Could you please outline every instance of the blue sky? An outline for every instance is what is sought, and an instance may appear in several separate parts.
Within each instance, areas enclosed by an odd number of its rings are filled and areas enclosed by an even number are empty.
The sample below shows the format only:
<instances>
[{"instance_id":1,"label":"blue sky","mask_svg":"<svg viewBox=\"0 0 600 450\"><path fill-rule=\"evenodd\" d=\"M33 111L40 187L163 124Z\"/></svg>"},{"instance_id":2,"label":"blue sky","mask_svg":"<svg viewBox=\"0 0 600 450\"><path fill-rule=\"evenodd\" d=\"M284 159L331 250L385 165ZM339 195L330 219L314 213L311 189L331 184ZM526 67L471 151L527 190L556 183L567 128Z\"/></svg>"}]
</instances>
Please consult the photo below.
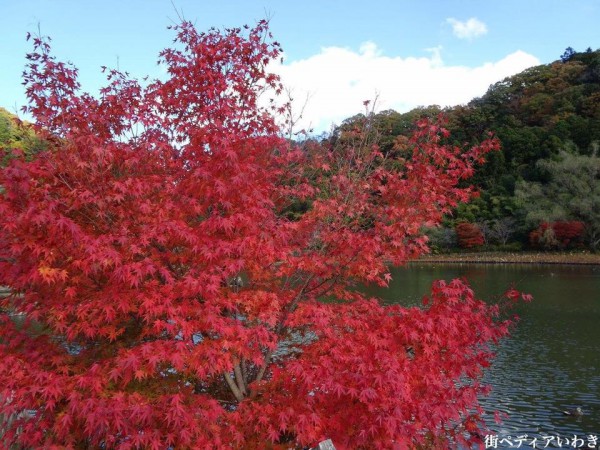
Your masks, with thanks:
<instances>
[{"instance_id":1,"label":"blue sky","mask_svg":"<svg viewBox=\"0 0 600 450\"><path fill-rule=\"evenodd\" d=\"M80 79L85 90L94 93L103 83L100 66L118 66L136 76L161 76L161 69L156 66L157 52L170 44L173 34L165 28L177 18L173 4L200 28L238 26L270 16L273 35L285 50L285 64L273 66L293 93L299 111L308 98L302 124L320 131L362 110L362 100L378 97L379 108L405 111L419 105L438 104L442 106L468 102L472 97L482 95L490 84L533 65L552 62L569 46L581 51L600 48L600 0L360 0L280 1L270 0L172 0L107 0L99 1L53 0L0 0L0 59L0 105L14 112L26 102L20 78L30 46L24 39L28 31L36 32L39 22L42 34L52 36L54 52L59 59L72 61L80 70Z\"/></svg>"}]
</instances>

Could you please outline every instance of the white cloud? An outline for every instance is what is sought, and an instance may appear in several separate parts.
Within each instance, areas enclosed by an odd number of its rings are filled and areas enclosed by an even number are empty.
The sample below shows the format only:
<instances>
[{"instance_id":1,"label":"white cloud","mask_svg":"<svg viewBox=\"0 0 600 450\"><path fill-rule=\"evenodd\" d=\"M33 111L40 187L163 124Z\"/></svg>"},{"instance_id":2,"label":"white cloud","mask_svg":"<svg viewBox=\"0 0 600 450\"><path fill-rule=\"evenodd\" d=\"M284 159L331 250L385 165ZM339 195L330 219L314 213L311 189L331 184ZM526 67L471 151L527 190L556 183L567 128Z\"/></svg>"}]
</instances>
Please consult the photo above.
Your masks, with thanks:
<instances>
[{"instance_id":1,"label":"white cloud","mask_svg":"<svg viewBox=\"0 0 600 450\"><path fill-rule=\"evenodd\" d=\"M540 64L537 58L522 51L516 51L495 62L485 63L477 67L451 66L445 65L442 59L440 46L429 50L431 57L390 57L383 54L373 42L362 44L358 53L347 48L333 47L323 48L319 53L306 59L274 65L272 70L281 75L284 85L292 91L294 110L299 114L308 96L308 102L304 108L302 120L297 125L302 128L313 128L317 132L329 130L333 123L338 124L344 119L363 111L363 100L372 100L378 96L378 110L394 109L400 112L405 112L415 107L436 104L442 106L452 106L465 103L485 93L489 85L532 66Z\"/></svg>"},{"instance_id":2,"label":"white cloud","mask_svg":"<svg viewBox=\"0 0 600 450\"><path fill-rule=\"evenodd\" d=\"M453 31L454 35L460 39L466 39L470 40L475 38L486 34L488 30L486 25L482 22L476 18L469 18L466 22L462 22L454 18L447 18L447 23L451 24Z\"/></svg>"}]
</instances>

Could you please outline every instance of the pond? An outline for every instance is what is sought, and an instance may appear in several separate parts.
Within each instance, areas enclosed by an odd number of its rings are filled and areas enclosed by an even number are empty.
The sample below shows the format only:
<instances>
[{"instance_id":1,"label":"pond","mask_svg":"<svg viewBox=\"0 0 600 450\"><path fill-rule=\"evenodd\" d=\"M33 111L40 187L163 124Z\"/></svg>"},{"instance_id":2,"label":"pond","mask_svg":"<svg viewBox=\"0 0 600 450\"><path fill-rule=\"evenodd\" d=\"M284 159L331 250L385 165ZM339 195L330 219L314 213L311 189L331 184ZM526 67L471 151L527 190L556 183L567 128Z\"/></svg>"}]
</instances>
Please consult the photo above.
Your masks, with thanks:
<instances>
[{"instance_id":1,"label":"pond","mask_svg":"<svg viewBox=\"0 0 600 450\"><path fill-rule=\"evenodd\" d=\"M392 270L393 280L389 289L368 288L368 292L390 303L414 305L428 292L433 280L463 277L470 282L478 298L489 301L499 297L511 285L534 296L534 302L519 305L515 310L521 319L510 337L499 346L496 359L485 375L485 381L492 386L492 394L480 401L486 411L498 410L508 415L499 426L490 417L486 420L496 438L498 448L526 448L564 448L586 448L594 442L591 435L600 437L600 266L530 265L414 264ZM583 409L584 415L580 417L567 416L561 411L578 407Z\"/></svg>"}]
</instances>

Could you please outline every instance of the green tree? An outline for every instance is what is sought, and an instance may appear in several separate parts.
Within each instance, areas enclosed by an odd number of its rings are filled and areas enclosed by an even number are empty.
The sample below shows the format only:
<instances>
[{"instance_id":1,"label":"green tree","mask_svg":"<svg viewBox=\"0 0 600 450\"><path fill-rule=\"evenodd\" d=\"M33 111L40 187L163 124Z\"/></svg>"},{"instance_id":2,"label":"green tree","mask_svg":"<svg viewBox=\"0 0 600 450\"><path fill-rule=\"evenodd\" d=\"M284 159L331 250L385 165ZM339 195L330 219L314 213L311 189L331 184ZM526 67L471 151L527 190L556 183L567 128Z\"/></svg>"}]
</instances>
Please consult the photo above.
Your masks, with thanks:
<instances>
[{"instance_id":1,"label":"green tree","mask_svg":"<svg viewBox=\"0 0 600 450\"><path fill-rule=\"evenodd\" d=\"M536 226L542 222L551 222L563 220L579 220L585 223L588 244L592 250L600 249L600 158L598 154L598 145L591 155L579 155L566 152L561 152L558 159L547 159L538 161L537 166L546 175L547 183L520 181L517 185L515 194L518 200L527 213L526 219L530 225Z\"/></svg>"},{"instance_id":2,"label":"green tree","mask_svg":"<svg viewBox=\"0 0 600 450\"><path fill-rule=\"evenodd\" d=\"M561 56L561 58L562 62L566 63L566 62L570 61L575 54L577 52L570 46L566 48L564 53Z\"/></svg>"}]
</instances>

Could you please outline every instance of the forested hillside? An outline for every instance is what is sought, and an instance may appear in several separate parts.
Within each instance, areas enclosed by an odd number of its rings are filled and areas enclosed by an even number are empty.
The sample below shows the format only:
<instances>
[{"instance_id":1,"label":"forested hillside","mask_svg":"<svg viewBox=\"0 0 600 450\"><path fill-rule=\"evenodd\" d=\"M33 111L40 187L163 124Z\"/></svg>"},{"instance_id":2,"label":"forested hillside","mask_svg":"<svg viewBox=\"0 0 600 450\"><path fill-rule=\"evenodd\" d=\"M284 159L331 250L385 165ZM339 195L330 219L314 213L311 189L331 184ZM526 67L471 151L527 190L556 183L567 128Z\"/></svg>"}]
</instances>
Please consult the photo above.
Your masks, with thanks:
<instances>
[{"instance_id":1,"label":"forested hillside","mask_svg":"<svg viewBox=\"0 0 600 450\"><path fill-rule=\"evenodd\" d=\"M403 114L390 110L378 113L369 118L359 115L347 119L336 130L332 140L343 138L344 134L369 119L384 152L392 152L413 129L415 121L421 117L434 117L442 113L446 116L452 140L456 143L477 143L491 132L501 141L502 151L489 155L487 163L478 169L474 180L481 193L480 198L457 209L453 215L447 217L445 229L430 230L430 237L438 250L466 244L456 233L456 226L463 222L476 223L477 240L468 240L475 248L480 241L487 245L506 246L513 249L528 247L545 249L582 248L599 249L600 228L600 51L588 50L579 54L568 48L559 61L529 69L490 86L486 94L465 105L442 109L436 106L421 107Z\"/></svg>"}]
</instances>

